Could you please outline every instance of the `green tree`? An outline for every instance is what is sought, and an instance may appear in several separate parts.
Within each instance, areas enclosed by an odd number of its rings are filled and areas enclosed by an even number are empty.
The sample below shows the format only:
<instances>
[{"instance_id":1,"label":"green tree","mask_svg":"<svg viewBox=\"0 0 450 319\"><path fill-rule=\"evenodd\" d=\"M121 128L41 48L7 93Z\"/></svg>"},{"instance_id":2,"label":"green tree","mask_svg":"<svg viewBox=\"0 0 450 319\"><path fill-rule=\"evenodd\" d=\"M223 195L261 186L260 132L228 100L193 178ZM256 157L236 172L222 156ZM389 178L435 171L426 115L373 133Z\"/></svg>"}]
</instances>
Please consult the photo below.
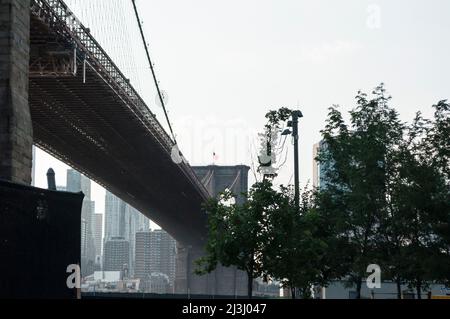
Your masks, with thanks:
<instances>
[{"instance_id":1,"label":"green tree","mask_svg":"<svg viewBox=\"0 0 450 319\"><path fill-rule=\"evenodd\" d=\"M448 142L442 137L444 131L449 129L448 106L440 102L436 107L435 121L424 120L419 112L412 124L408 129L408 137L398 150L399 163L392 195L392 205L397 213L396 221L391 220L390 224L397 223L402 237L401 248L403 260L401 269L406 282L417 291L418 298L421 298L422 292L431 282L436 281L444 282L448 278L450 264L448 250L448 225L450 213L450 192L448 180ZM443 116L443 111L447 111L447 116Z\"/></svg>"},{"instance_id":2,"label":"green tree","mask_svg":"<svg viewBox=\"0 0 450 319\"><path fill-rule=\"evenodd\" d=\"M446 100L442 100L432 107L435 109L434 120L430 128L427 133L426 144L425 149L428 154L431 155L431 159L434 165L444 177L448 187L450 182L450 109L450 105Z\"/></svg>"},{"instance_id":3,"label":"green tree","mask_svg":"<svg viewBox=\"0 0 450 319\"><path fill-rule=\"evenodd\" d=\"M205 274L214 271L217 267L220 264L226 267L235 266L239 269L246 272L248 277L248 297L252 299L253 291L253 280L263 275L262 253L264 249L267 226L267 219L268 213L276 199L277 192L272 189L272 183L266 180L260 183L256 183L245 196L246 200L243 204L231 203L234 196L231 192L225 192L220 199L212 199L204 206L209 215L209 232L208 241L206 247L206 256L198 261L196 274Z\"/></svg>"},{"instance_id":4,"label":"green tree","mask_svg":"<svg viewBox=\"0 0 450 319\"><path fill-rule=\"evenodd\" d=\"M331 281L344 279L352 268L354 257L353 247L349 244L349 240L345 231L347 227L347 216L345 202L341 200L339 192L336 196L333 192L318 190L314 191L314 207L312 212L314 217L315 238L319 238L326 243L326 249L324 252L320 266L320 283L322 287L327 287Z\"/></svg>"},{"instance_id":5,"label":"green tree","mask_svg":"<svg viewBox=\"0 0 450 319\"><path fill-rule=\"evenodd\" d=\"M437 169L441 176L442 188L441 196L434 196L441 199L441 204L439 221L434 229L439 239L440 252L436 266L435 273L438 274L441 282L445 282L450 286L450 105L445 99L433 106L435 110L434 117L431 128L427 134L427 148L426 153L430 155L431 165Z\"/></svg>"},{"instance_id":6,"label":"green tree","mask_svg":"<svg viewBox=\"0 0 450 319\"><path fill-rule=\"evenodd\" d=\"M402 125L398 118L397 112L388 105L390 98L386 94L383 83L373 91L373 97L369 98L367 94L359 92L356 98L357 105L355 109L350 112L350 125L346 124L341 113L337 107L331 107L326 127L322 132L325 145L325 150L320 153L318 159L321 165L329 165L324 178L325 184L320 191L319 200L323 201L318 206L327 207L337 214L334 232L341 242L345 242L342 252L346 254L350 260L347 276L350 284L356 285L357 298L361 298L361 291L362 281L366 274L367 266L381 261L379 246L380 241L378 232L384 211L387 205L387 160L391 151L402 138Z\"/></svg>"},{"instance_id":7,"label":"green tree","mask_svg":"<svg viewBox=\"0 0 450 319\"><path fill-rule=\"evenodd\" d=\"M312 220L314 217L311 212L312 204L312 191L306 191L303 193L299 211L296 209L291 188L281 186L281 190L277 194L274 204L268 215L268 227L266 235L266 244L264 248L263 255L264 274L268 277L274 278L278 280L282 283L283 288L290 288L292 292L292 296L295 300L297 290L299 291L302 298L311 298L311 287L318 282L321 257L325 244L320 239L314 237L315 233L313 228L314 224Z\"/></svg>"}]
</instances>

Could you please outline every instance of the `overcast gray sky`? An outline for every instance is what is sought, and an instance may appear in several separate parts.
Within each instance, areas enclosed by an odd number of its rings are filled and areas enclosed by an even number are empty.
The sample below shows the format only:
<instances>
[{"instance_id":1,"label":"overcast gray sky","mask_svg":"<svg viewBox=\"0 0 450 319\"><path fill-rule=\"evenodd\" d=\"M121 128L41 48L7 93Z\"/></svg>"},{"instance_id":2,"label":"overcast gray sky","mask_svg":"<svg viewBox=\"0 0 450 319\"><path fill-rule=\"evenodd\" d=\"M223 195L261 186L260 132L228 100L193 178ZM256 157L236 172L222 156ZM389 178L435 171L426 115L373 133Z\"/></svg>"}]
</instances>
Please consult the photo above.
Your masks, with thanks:
<instances>
[{"instance_id":1,"label":"overcast gray sky","mask_svg":"<svg viewBox=\"0 0 450 319\"><path fill-rule=\"evenodd\" d=\"M329 106L339 104L345 112L355 105L354 98L358 90L370 92L379 82L384 82L402 119L409 122L418 110L428 116L432 115L431 105L442 99L450 98L450 18L450 0L392 0L376 1L354 0L225 0L137 0L160 83L169 96L168 106L181 149L192 165L207 165L213 162L212 153L216 152L219 158L215 163L219 165L251 164L251 155L254 150L255 134L263 128L265 112L283 106L300 108L306 117L301 121L301 181L306 184L312 177L313 144L319 141ZM163 123L161 111L155 104L154 88L143 57L143 51L131 9L131 0L68 0L68 4L78 7L80 19L95 30L94 25L99 24L97 35L100 41L120 63ZM59 184L65 184L65 166L38 151L37 164L37 185L45 187L45 173L49 166L55 167ZM288 161L280 173L279 183L288 183L292 175L292 162ZM100 214L104 209L104 191L95 186L93 196ZM105 17L104 10L87 10L88 5L79 5L96 2L115 9ZM126 40L116 41L113 35L119 31L128 35ZM106 30L104 21L113 21Z\"/></svg>"}]
</instances>

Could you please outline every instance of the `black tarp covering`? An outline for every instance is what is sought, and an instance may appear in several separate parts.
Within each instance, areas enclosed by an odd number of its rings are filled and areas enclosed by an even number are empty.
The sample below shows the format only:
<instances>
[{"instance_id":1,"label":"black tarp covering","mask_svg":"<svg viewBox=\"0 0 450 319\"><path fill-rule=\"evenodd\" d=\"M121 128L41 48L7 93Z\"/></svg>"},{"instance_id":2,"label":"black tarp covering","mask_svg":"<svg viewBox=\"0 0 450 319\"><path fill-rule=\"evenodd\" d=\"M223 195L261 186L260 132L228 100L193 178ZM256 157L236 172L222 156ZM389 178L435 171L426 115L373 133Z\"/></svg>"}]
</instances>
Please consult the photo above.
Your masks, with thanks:
<instances>
[{"instance_id":1,"label":"black tarp covering","mask_svg":"<svg viewBox=\"0 0 450 319\"><path fill-rule=\"evenodd\" d=\"M11 183L0 180L0 298L53 298L64 299L77 297L77 290L67 288L67 278L71 275L66 272L69 265L80 265L81 219L81 211L84 195L81 193L77 194L44 190Z\"/></svg>"}]
</instances>

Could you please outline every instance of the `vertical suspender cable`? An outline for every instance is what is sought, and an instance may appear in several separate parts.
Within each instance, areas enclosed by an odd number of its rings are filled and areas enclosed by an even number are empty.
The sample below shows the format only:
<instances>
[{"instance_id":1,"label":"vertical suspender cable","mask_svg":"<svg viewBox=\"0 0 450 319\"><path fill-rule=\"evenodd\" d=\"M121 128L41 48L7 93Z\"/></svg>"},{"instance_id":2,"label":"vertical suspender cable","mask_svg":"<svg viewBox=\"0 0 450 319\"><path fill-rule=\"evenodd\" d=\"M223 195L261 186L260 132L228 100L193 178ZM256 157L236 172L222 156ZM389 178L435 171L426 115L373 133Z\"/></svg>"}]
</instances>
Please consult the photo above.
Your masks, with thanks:
<instances>
[{"instance_id":1,"label":"vertical suspender cable","mask_svg":"<svg viewBox=\"0 0 450 319\"><path fill-rule=\"evenodd\" d=\"M161 102L168 125L173 139L174 143L177 144L175 135L174 134L170 120L165 106L165 102L157 80L157 79L153 65L149 52L148 47L145 36L143 30L142 25L138 11L135 1L136 0L132 0L132 2L136 17L143 42L147 57L153 77L158 94L159 98Z\"/></svg>"}]
</instances>

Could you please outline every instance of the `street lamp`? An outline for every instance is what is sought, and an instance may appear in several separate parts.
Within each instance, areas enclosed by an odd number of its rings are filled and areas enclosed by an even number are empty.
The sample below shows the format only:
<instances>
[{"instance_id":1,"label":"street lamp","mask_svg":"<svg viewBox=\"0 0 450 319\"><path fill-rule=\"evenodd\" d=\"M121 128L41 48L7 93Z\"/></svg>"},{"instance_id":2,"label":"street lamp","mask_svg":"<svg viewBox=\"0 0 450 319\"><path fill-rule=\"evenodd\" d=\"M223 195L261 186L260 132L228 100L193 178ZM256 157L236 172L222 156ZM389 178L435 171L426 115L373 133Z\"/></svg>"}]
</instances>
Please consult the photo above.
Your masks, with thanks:
<instances>
[{"instance_id":1,"label":"street lamp","mask_svg":"<svg viewBox=\"0 0 450 319\"><path fill-rule=\"evenodd\" d=\"M300 208L300 204L299 173L299 144L298 146L299 138L299 134L298 127L299 119L304 117L301 111L297 110L292 112L292 121L288 121L288 127L292 128L292 132L290 129L286 129L282 134L284 136L292 135L294 138L294 164L295 186L295 203L296 213L298 213ZM295 299L295 292L293 292L293 296Z\"/></svg>"},{"instance_id":2,"label":"street lamp","mask_svg":"<svg viewBox=\"0 0 450 319\"><path fill-rule=\"evenodd\" d=\"M297 110L292 112L292 121L288 122L288 127L292 128L292 132L290 129L286 129L282 134L283 136L292 135L294 138L294 164L295 186L295 206L298 213L299 209L299 201L300 197L299 182L299 147L298 143L299 139L299 134L298 127L299 119L304 117L301 111Z\"/></svg>"}]
</instances>

